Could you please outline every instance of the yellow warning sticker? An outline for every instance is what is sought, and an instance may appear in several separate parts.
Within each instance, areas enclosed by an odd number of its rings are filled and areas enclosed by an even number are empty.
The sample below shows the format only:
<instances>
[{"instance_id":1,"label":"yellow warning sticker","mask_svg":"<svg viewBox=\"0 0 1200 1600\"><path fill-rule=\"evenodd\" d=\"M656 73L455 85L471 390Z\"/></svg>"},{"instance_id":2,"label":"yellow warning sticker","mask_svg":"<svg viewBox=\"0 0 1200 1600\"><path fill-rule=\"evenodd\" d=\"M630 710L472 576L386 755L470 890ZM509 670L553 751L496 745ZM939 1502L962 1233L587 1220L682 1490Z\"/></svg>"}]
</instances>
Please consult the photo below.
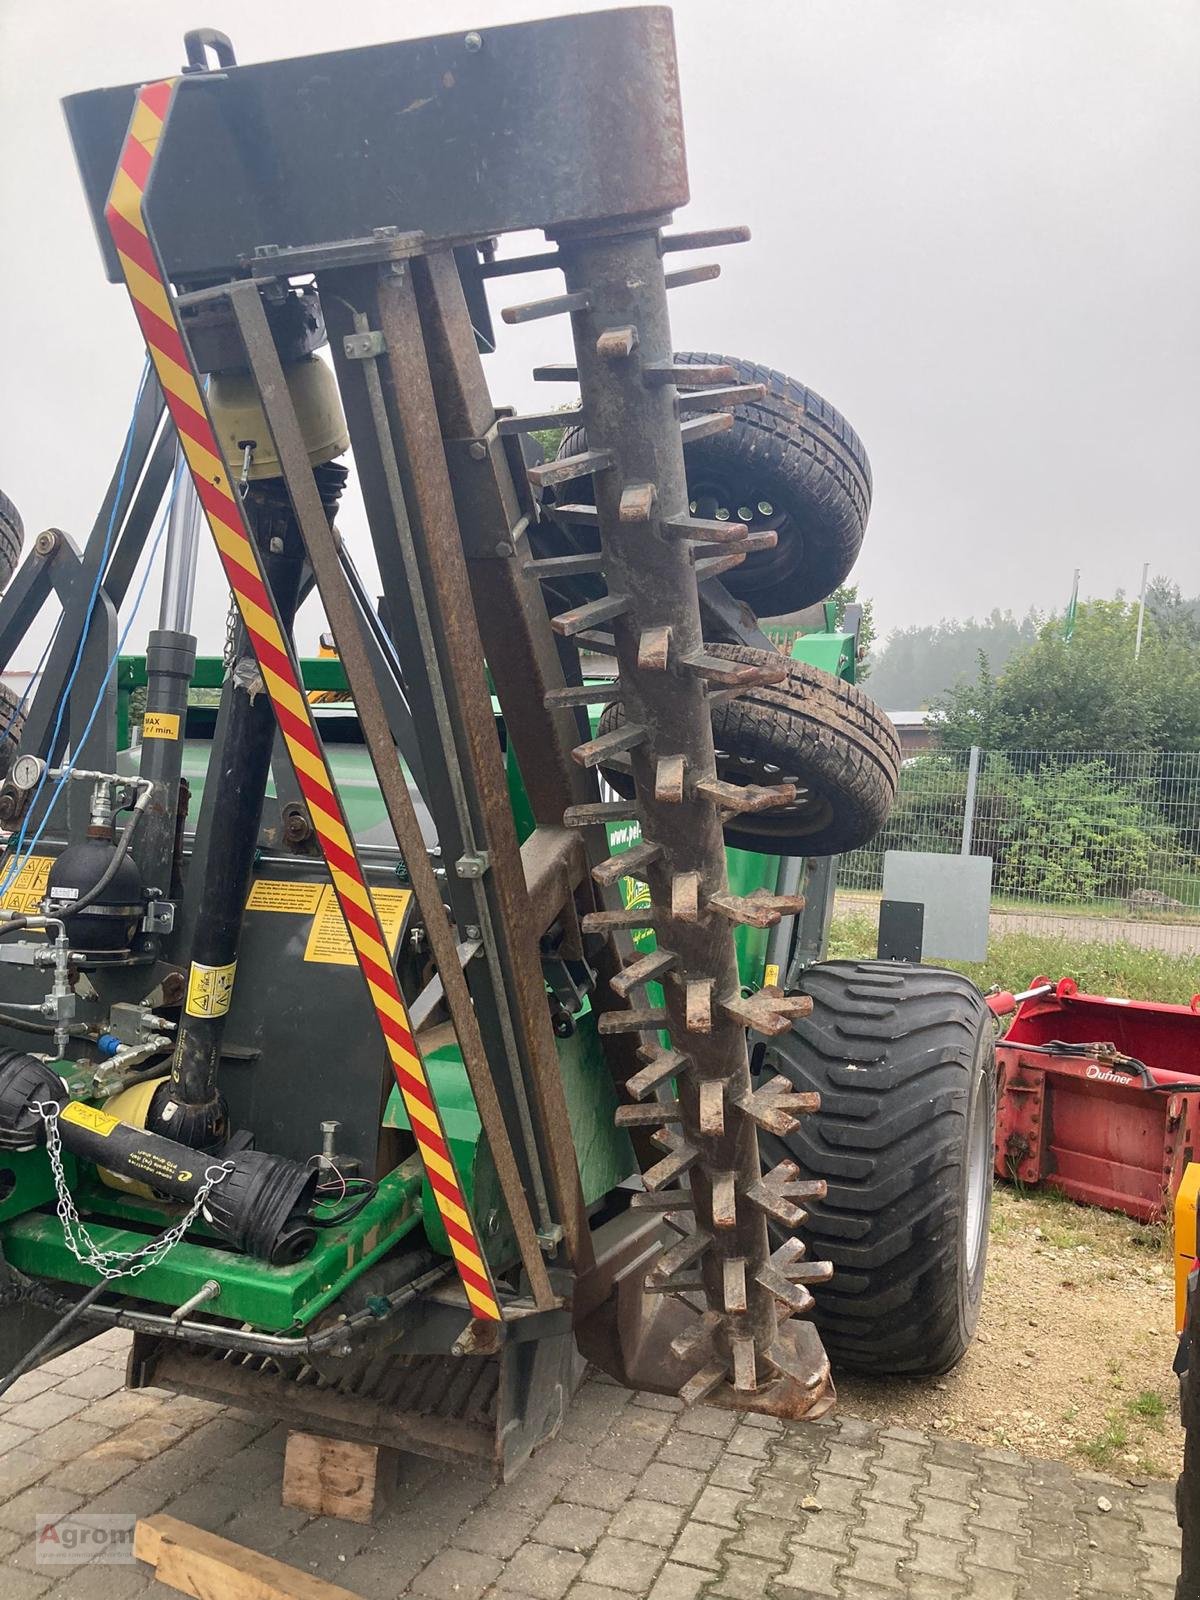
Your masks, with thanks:
<instances>
[{"instance_id":1,"label":"yellow warning sticker","mask_svg":"<svg viewBox=\"0 0 1200 1600\"><path fill-rule=\"evenodd\" d=\"M333 886L324 886L321 901L313 920L304 954L304 961L355 966L357 959ZM398 940L411 894L410 890L372 888L370 892L389 948L393 951Z\"/></svg>"},{"instance_id":2,"label":"yellow warning sticker","mask_svg":"<svg viewBox=\"0 0 1200 1600\"><path fill-rule=\"evenodd\" d=\"M214 1018L225 1015L230 1007L237 961L221 966L211 966L193 962L190 967L185 1009L190 1016Z\"/></svg>"},{"instance_id":3,"label":"yellow warning sticker","mask_svg":"<svg viewBox=\"0 0 1200 1600\"><path fill-rule=\"evenodd\" d=\"M142 717L142 741L152 739L178 740L180 734L181 716L176 713L146 711Z\"/></svg>"},{"instance_id":4,"label":"yellow warning sticker","mask_svg":"<svg viewBox=\"0 0 1200 1600\"><path fill-rule=\"evenodd\" d=\"M267 911L305 915L314 915L321 901L324 885L297 881L276 881L260 879L252 887L246 902L246 910Z\"/></svg>"},{"instance_id":5,"label":"yellow warning sticker","mask_svg":"<svg viewBox=\"0 0 1200 1600\"><path fill-rule=\"evenodd\" d=\"M100 1109L75 1101L69 1101L60 1111L60 1120L69 1122L107 1138L119 1125L119 1119Z\"/></svg>"},{"instance_id":6,"label":"yellow warning sticker","mask_svg":"<svg viewBox=\"0 0 1200 1600\"><path fill-rule=\"evenodd\" d=\"M1 909L22 914L37 913L46 894L48 876L54 857L35 855L29 857L19 871L0 903Z\"/></svg>"},{"instance_id":7,"label":"yellow warning sticker","mask_svg":"<svg viewBox=\"0 0 1200 1600\"><path fill-rule=\"evenodd\" d=\"M778 964L770 963L765 965L763 982L765 987L773 987L778 986L780 978L780 968Z\"/></svg>"}]
</instances>

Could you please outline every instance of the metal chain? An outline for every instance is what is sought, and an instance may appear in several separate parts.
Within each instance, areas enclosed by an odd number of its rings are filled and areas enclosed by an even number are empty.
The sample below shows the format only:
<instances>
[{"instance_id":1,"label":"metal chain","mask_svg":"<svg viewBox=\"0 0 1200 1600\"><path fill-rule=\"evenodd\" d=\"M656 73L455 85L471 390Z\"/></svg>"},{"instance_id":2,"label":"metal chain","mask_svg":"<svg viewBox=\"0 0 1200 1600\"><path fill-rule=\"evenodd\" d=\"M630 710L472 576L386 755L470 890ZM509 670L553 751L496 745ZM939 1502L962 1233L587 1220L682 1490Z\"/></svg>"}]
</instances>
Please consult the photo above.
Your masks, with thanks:
<instances>
[{"instance_id":1,"label":"metal chain","mask_svg":"<svg viewBox=\"0 0 1200 1600\"><path fill-rule=\"evenodd\" d=\"M223 668L226 674L230 671L236 658L241 620L237 604L231 592L226 620L225 635L222 658Z\"/></svg>"},{"instance_id":2,"label":"metal chain","mask_svg":"<svg viewBox=\"0 0 1200 1600\"><path fill-rule=\"evenodd\" d=\"M45 1126L47 1149L57 1197L57 1215L63 1227L65 1241L75 1259L107 1280L137 1276L149 1268L158 1265L179 1242L200 1213L210 1193L234 1169L230 1162L214 1164L206 1169L201 1187L186 1214L163 1234L132 1251L106 1250L94 1241L78 1213L66 1182L61 1153L62 1147L58 1124L60 1107L56 1102L34 1102L30 1107L42 1120Z\"/></svg>"}]
</instances>

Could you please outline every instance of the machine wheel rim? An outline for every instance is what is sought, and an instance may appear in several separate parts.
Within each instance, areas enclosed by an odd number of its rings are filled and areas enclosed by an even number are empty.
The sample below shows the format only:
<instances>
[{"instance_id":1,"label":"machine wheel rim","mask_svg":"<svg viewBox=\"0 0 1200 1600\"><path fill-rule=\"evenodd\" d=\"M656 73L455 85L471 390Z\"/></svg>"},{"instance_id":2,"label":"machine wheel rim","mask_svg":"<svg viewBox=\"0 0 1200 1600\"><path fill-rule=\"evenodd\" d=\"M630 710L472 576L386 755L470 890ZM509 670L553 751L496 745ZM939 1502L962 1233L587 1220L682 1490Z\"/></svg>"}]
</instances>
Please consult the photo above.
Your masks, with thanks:
<instances>
[{"instance_id":1,"label":"machine wheel rim","mask_svg":"<svg viewBox=\"0 0 1200 1600\"><path fill-rule=\"evenodd\" d=\"M967 1142L966 1202L964 1223L967 1282L973 1283L982 1265L986 1240L993 1158L991 1120L988 1114L990 1097L982 1084L972 1103Z\"/></svg>"}]
</instances>

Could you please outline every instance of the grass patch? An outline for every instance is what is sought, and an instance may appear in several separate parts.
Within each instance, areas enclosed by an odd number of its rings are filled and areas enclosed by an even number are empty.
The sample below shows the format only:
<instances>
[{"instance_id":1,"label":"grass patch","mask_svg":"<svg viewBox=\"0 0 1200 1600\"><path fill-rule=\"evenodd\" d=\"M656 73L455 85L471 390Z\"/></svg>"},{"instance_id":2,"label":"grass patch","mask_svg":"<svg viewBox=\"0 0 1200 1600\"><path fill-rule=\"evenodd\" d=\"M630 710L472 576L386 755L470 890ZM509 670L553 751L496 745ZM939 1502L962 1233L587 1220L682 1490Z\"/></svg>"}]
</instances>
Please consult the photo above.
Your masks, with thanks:
<instances>
[{"instance_id":1,"label":"grass patch","mask_svg":"<svg viewBox=\"0 0 1200 1600\"><path fill-rule=\"evenodd\" d=\"M1104 1430L1093 1438L1082 1442L1077 1447L1078 1453L1096 1467L1103 1468L1113 1465L1117 1458L1129 1448L1129 1434L1124 1422L1118 1412L1109 1412Z\"/></svg>"},{"instance_id":2,"label":"grass patch","mask_svg":"<svg viewBox=\"0 0 1200 1600\"><path fill-rule=\"evenodd\" d=\"M1162 1395L1152 1390L1144 1390L1127 1402L1127 1409L1132 1416L1138 1417L1157 1425L1161 1425L1166 1413L1166 1403Z\"/></svg>"},{"instance_id":3,"label":"grass patch","mask_svg":"<svg viewBox=\"0 0 1200 1600\"><path fill-rule=\"evenodd\" d=\"M984 991L993 986L1017 993L1039 975L1073 977L1085 993L1187 1005L1197 988L1197 957L1141 948L1125 943L1081 942L1054 934L1019 933L992 936L987 959L981 963L939 963L965 974ZM873 959L877 946L877 919L866 913L855 912L834 916L830 929L829 959Z\"/></svg>"}]
</instances>

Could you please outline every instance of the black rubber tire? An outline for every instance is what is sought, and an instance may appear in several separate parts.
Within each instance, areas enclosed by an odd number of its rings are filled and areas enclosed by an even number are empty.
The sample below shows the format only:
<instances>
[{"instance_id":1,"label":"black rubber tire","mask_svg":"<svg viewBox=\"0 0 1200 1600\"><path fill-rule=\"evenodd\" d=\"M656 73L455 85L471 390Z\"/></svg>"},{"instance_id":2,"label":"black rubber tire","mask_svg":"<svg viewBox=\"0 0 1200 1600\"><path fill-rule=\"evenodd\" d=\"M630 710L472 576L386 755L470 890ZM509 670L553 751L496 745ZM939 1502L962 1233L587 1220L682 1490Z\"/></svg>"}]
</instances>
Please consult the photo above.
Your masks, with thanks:
<instances>
[{"instance_id":1,"label":"black rubber tire","mask_svg":"<svg viewBox=\"0 0 1200 1600\"><path fill-rule=\"evenodd\" d=\"M789 1035L754 1043L754 1070L781 1074L800 1090L820 1092L823 1105L786 1138L760 1134L764 1165L791 1158L806 1176L828 1180L828 1197L812 1204L801 1232L811 1258L833 1261L834 1277L814 1291L816 1323L835 1367L878 1375L943 1373L960 1361L974 1333L982 1300L992 1183L996 1089L993 1020L983 998L969 980L951 971L900 963L835 961L812 966L801 987L814 1001L812 1016L796 1021ZM968 1178L974 1178L974 1201L968 1204Z\"/></svg>"},{"instance_id":2,"label":"black rubber tire","mask_svg":"<svg viewBox=\"0 0 1200 1600\"><path fill-rule=\"evenodd\" d=\"M863 443L843 416L818 394L773 368L717 354L681 351L674 359L684 365L731 365L739 383L762 383L768 390L763 400L736 408L732 429L697 441L685 449L689 491L698 516L716 516L721 509L739 521L739 507L749 508L752 533L775 529L778 537L775 549L750 553L744 563L721 577L729 592L763 616L783 616L828 597L850 573L861 546L871 503L872 475ZM560 458L586 449L585 429L571 426L563 436L558 453ZM573 500L590 495L590 479L567 485ZM772 507L769 514L759 513L759 503Z\"/></svg>"},{"instance_id":3,"label":"black rubber tire","mask_svg":"<svg viewBox=\"0 0 1200 1600\"><path fill-rule=\"evenodd\" d=\"M7 586L20 560L24 534L23 523L15 505L4 493L0 491L0 590Z\"/></svg>"},{"instance_id":4,"label":"black rubber tire","mask_svg":"<svg viewBox=\"0 0 1200 1600\"><path fill-rule=\"evenodd\" d=\"M7 777L19 744L25 720L24 710L19 710L20 698L4 684L0 682L0 781Z\"/></svg>"},{"instance_id":5,"label":"black rubber tire","mask_svg":"<svg viewBox=\"0 0 1200 1600\"><path fill-rule=\"evenodd\" d=\"M750 689L735 700L719 702L711 713L719 776L729 782L769 784L796 779L806 790L791 807L729 817L724 828L727 844L768 854L818 856L844 853L868 843L885 824L896 793L900 760L899 738L886 714L858 687L806 663L788 661L788 678L779 684ZM778 655L748 647L713 642L705 646L710 654L734 662L778 663ZM605 779L622 795L633 794L629 772L604 768ZM623 706L617 702L603 711L598 730L605 733L623 721Z\"/></svg>"}]
</instances>

